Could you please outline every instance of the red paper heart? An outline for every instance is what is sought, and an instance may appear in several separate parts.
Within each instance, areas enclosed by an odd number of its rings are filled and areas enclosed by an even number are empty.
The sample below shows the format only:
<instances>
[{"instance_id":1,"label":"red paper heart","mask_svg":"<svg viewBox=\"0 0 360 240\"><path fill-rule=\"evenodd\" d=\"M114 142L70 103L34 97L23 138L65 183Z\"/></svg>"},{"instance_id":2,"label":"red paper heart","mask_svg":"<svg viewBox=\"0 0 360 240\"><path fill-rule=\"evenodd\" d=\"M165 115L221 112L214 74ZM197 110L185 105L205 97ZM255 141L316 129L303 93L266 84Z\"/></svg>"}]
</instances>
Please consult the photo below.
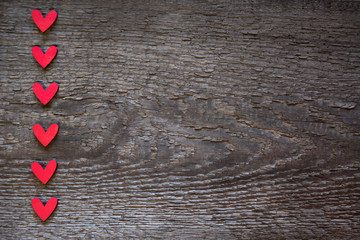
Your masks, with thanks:
<instances>
[{"instance_id":1,"label":"red paper heart","mask_svg":"<svg viewBox=\"0 0 360 240\"><path fill-rule=\"evenodd\" d=\"M58 90L58 84L56 83L52 83L45 91L44 89L41 85L40 83L34 83L33 86L33 90L37 98L45 105L53 98Z\"/></svg>"},{"instance_id":2,"label":"red paper heart","mask_svg":"<svg viewBox=\"0 0 360 240\"><path fill-rule=\"evenodd\" d=\"M44 169L38 162L34 162L31 164L31 168L33 172L38 179L45 184L48 182L53 175L55 171L57 166L57 162L55 160L51 160Z\"/></svg>"},{"instance_id":3,"label":"red paper heart","mask_svg":"<svg viewBox=\"0 0 360 240\"><path fill-rule=\"evenodd\" d=\"M33 198L32 201L32 206L34 210L40 218L44 221L50 216L55 209L58 201L56 197L52 197L46 204L44 207L43 203L42 203L39 198Z\"/></svg>"},{"instance_id":4,"label":"red paper heart","mask_svg":"<svg viewBox=\"0 0 360 240\"><path fill-rule=\"evenodd\" d=\"M43 52L38 46L34 46L32 49L32 53L34 57L40 65L44 68L46 68L46 67L54 58L56 56L57 50L56 46L51 46L44 54Z\"/></svg>"},{"instance_id":5,"label":"red paper heart","mask_svg":"<svg viewBox=\"0 0 360 240\"><path fill-rule=\"evenodd\" d=\"M46 147L54 138L58 132L59 126L55 123L51 125L45 133L45 130L39 124L35 124L33 127L33 131L38 140Z\"/></svg>"},{"instance_id":6,"label":"red paper heart","mask_svg":"<svg viewBox=\"0 0 360 240\"><path fill-rule=\"evenodd\" d=\"M35 23L39 28L42 32L45 32L55 21L57 17L57 12L53 10L48 13L45 18L43 16L39 10L36 9L32 11L32 17Z\"/></svg>"}]
</instances>

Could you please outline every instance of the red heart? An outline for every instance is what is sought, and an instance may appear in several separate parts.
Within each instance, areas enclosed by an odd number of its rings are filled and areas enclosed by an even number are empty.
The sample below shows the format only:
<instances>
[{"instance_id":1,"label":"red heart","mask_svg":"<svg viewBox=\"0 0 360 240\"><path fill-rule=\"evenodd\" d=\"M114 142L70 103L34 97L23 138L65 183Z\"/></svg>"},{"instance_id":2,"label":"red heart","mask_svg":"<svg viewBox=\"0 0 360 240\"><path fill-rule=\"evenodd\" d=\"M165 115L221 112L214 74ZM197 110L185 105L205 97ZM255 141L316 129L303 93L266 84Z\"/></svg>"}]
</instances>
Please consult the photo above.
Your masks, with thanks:
<instances>
[{"instance_id":1,"label":"red heart","mask_svg":"<svg viewBox=\"0 0 360 240\"><path fill-rule=\"evenodd\" d=\"M43 203L42 203L39 198L33 198L32 201L32 206L34 210L40 218L44 221L50 216L55 209L58 201L56 197L52 197L46 204L44 207Z\"/></svg>"},{"instance_id":2,"label":"red heart","mask_svg":"<svg viewBox=\"0 0 360 240\"><path fill-rule=\"evenodd\" d=\"M32 17L35 23L39 28L42 32L45 32L55 21L57 17L57 12L53 10L48 13L45 18L43 16L39 10L36 9L32 11Z\"/></svg>"},{"instance_id":3,"label":"red heart","mask_svg":"<svg viewBox=\"0 0 360 240\"><path fill-rule=\"evenodd\" d=\"M58 132L59 126L55 123L51 125L45 133L45 130L39 124L35 124L33 127L33 131L38 140L46 147L54 138Z\"/></svg>"},{"instance_id":4,"label":"red heart","mask_svg":"<svg viewBox=\"0 0 360 240\"><path fill-rule=\"evenodd\" d=\"M55 171L57 166L57 162L55 160L51 160L43 170L43 168L38 162L34 162L31 164L31 168L33 172L38 179L45 184L48 182L53 175Z\"/></svg>"},{"instance_id":5,"label":"red heart","mask_svg":"<svg viewBox=\"0 0 360 240\"><path fill-rule=\"evenodd\" d=\"M32 49L32 53L34 57L40 65L44 68L46 68L46 67L54 58L56 56L57 50L56 46L51 46L44 54L43 52L38 46L34 46Z\"/></svg>"},{"instance_id":6,"label":"red heart","mask_svg":"<svg viewBox=\"0 0 360 240\"><path fill-rule=\"evenodd\" d=\"M33 90L37 98L45 105L52 99L58 90L58 84L56 83L52 83L45 91L44 88L38 83L34 83L33 86Z\"/></svg>"}]
</instances>

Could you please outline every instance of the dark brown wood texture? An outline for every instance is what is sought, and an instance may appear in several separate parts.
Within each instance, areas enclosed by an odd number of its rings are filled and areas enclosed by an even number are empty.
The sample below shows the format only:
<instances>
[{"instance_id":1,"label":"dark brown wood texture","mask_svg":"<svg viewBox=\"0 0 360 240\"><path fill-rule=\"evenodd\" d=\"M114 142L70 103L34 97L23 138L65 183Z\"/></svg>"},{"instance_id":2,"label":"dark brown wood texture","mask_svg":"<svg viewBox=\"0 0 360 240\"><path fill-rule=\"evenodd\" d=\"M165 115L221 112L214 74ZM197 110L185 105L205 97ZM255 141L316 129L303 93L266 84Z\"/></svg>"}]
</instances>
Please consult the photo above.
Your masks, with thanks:
<instances>
[{"instance_id":1,"label":"dark brown wood texture","mask_svg":"<svg viewBox=\"0 0 360 240\"><path fill-rule=\"evenodd\" d=\"M360 239L360 234L360 119L359 95L360 39L360 3L355 1L204 1L0 1L1 120L0 135L0 239ZM44 164L54 158L58 160L58 170L45 187L31 172L31 162L38 161ZM57 209L44 224L31 208L31 199L38 196L45 202L55 195L59 200ZM37 122L46 128L53 123L60 124L59 134L46 149L35 139L31 129ZM59 92L46 108L36 99L31 87L36 81L47 86L53 82L59 83ZM31 11L36 8L46 13L55 8L59 15L54 25L43 35L31 19ZM34 60L30 50L36 45L45 50L52 45L58 46L58 53L54 61L44 70Z\"/></svg>"}]
</instances>

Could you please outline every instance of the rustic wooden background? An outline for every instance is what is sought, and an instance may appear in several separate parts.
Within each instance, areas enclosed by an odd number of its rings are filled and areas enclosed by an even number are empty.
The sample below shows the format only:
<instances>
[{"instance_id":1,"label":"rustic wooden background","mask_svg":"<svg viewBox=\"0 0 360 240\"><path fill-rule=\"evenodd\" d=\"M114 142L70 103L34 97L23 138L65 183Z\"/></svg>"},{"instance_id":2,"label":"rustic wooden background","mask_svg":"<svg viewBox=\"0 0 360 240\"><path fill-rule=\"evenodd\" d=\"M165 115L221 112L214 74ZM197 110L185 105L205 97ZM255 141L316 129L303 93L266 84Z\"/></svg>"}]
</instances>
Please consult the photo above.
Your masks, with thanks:
<instances>
[{"instance_id":1,"label":"rustic wooden background","mask_svg":"<svg viewBox=\"0 0 360 240\"><path fill-rule=\"evenodd\" d=\"M105 0L59 1L9 1L0 2L1 125L0 130L0 239L360 239L360 85L359 76L360 58L360 1L204 1L109 1ZM60 125L59 134L45 150L33 136L32 127L36 122L46 127L55 122ZM32 173L30 166L34 160L45 164L54 158L58 161L58 170L45 187ZM31 199L38 196L45 202L54 195L59 199L58 207L46 222L42 222L31 207ZM56 23L43 35L34 24L30 14L35 7L46 13L55 8L59 14ZM43 107L31 90L35 81L47 86L54 81L60 85L59 91L49 106ZM44 51L53 44L58 47L58 56L44 71L32 57L31 48L38 44Z\"/></svg>"}]
</instances>

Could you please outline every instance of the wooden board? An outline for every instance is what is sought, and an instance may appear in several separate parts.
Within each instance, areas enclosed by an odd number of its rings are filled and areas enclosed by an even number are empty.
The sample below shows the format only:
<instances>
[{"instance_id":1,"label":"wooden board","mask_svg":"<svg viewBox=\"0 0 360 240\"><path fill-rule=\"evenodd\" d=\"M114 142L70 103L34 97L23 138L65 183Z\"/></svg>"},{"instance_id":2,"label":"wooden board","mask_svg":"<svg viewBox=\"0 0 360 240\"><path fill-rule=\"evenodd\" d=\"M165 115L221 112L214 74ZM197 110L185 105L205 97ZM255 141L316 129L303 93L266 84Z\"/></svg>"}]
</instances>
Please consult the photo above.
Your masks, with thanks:
<instances>
[{"instance_id":1,"label":"wooden board","mask_svg":"<svg viewBox=\"0 0 360 240\"><path fill-rule=\"evenodd\" d=\"M360 3L355 1L145 1L0 1L0 100L0 239L360 239L360 120L360 87L359 78L360 56ZM60 125L59 133L46 149L33 137L32 126L37 122L47 129L53 122ZM52 27L43 34L34 24L30 14L35 7L46 13L53 9L58 10L58 18ZM45 202L56 196L59 206L45 223L34 213L30 202L35 196ZM31 163L37 161L46 165L52 158L58 161L57 171L45 186L31 172ZM31 90L35 81L47 86L54 82L59 83L59 92L45 108ZM54 44L58 49L58 55L45 70L33 58L31 50L36 44L44 51Z\"/></svg>"}]
</instances>

